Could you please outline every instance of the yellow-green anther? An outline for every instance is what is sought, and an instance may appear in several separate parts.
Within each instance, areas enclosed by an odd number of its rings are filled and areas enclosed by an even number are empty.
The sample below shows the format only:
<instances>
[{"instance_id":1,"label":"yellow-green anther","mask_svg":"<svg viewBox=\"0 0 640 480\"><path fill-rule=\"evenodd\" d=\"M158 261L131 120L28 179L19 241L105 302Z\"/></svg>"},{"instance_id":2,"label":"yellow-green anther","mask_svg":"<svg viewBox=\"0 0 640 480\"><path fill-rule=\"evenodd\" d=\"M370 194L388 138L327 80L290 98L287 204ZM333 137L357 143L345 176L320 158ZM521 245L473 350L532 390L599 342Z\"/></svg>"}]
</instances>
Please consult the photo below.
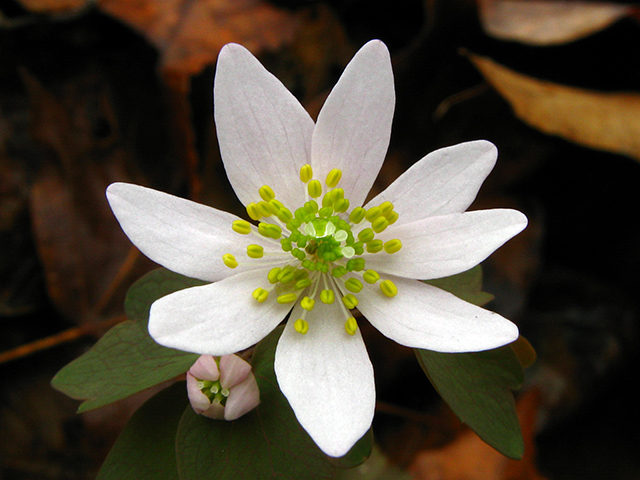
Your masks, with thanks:
<instances>
[{"instance_id":1,"label":"yellow-green anther","mask_svg":"<svg viewBox=\"0 0 640 480\"><path fill-rule=\"evenodd\" d=\"M333 304L335 299L335 295L333 290L330 290L326 289L321 291L320 296L320 300L325 304Z\"/></svg>"},{"instance_id":2,"label":"yellow-green anther","mask_svg":"<svg viewBox=\"0 0 640 480\"><path fill-rule=\"evenodd\" d=\"M388 241L384 243L384 249L388 254L392 254L397 252L402 248L402 244L400 240L398 239L394 239Z\"/></svg>"},{"instance_id":3,"label":"yellow-green anther","mask_svg":"<svg viewBox=\"0 0 640 480\"><path fill-rule=\"evenodd\" d=\"M267 300L269 293L266 289L258 288L253 291L252 295L254 299L261 303L265 302Z\"/></svg>"},{"instance_id":4,"label":"yellow-green anther","mask_svg":"<svg viewBox=\"0 0 640 480\"><path fill-rule=\"evenodd\" d=\"M380 215L381 215L381 211L380 207L372 207L366 211L365 218L367 220L370 222L372 221Z\"/></svg>"},{"instance_id":5,"label":"yellow-green anther","mask_svg":"<svg viewBox=\"0 0 640 480\"><path fill-rule=\"evenodd\" d=\"M374 270L368 270L363 274L363 278L367 283L371 284L375 284L380 278L380 275Z\"/></svg>"},{"instance_id":6,"label":"yellow-green anther","mask_svg":"<svg viewBox=\"0 0 640 480\"><path fill-rule=\"evenodd\" d=\"M259 259L257 258L262 258L264 254L264 250L262 246L254 244L247 246L247 254L250 258Z\"/></svg>"},{"instance_id":7,"label":"yellow-green anther","mask_svg":"<svg viewBox=\"0 0 640 480\"><path fill-rule=\"evenodd\" d=\"M226 266L233 269L237 267L238 263L235 258L234 255L227 253L222 256L223 261Z\"/></svg>"},{"instance_id":8,"label":"yellow-green anther","mask_svg":"<svg viewBox=\"0 0 640 480\"><path fill-rule=\"evenodd\" d=\"M385 215L390 225L394 224L397 220L399 215L398 214L397 212L393 211L392 211Z\"/></svg>"},{"instance_id":9,"label":"yellow-green anther","mask_svg":"<svg viewBox=\"0 0 640 480\"><path fill-rule=\"evenodd\" d=\"M295 302L297 298L297 294L293 293L287 293L289 294L284 294L277 297L277 302L280 304L286 304Z\"/></svg>"},{"instance_id":10,"label":"yellow-green anther","mask_svg":"<svg viewBox=\"0 0 640 480\"><path fill-rule=\"evenodd\" d=\"M304 309L308 311L310 311L314 308L315 302L312 298L305 296L301 301L300 306Z\"/></svg>"},{"instance_id":11,"label":"yellow-green anther","mask_svg":"<svg viewBox=\"0 0 640 480\"><path fill-rule=\"evenodd\" d=\"M354 293L359 293L363 288L363 287L362 283L358 280L354 278L349 278L345 283L345 288L350 291Z\"/></svg>"},{"instance_id":12,"label":"yellow-green anther","mask_svg":"<svg viewBox=\"0 0 640 480\"><path fill-rule=\"evenodd\" d=\"M283 284L285 284L290 283L293 279L295 274L295 270L290 267L286 267L288 268L284 268L278 273L277 278L277 280Z\"/></svg>"},{"instance_id":13,"label":"yellow-green anther","mask_svg":"<svg viewBox=\"0 0 640 480\"><path fill-rule=\"evenodd\" d=\"M244 220L235 220L232 224L232 229L237 233L245 235L250 233L251 231L251 224L248 222Z\"/></svg>"},{"instance_id":14,"label":"yellow-green anther","mask_svg":"<svg viewBox=\"0 0 640 480\"><path fill-rule=\"evenodd\" d=\"M337 278L341 277L347 273L348 273L348 270L343 266L339 266L332 269L331 274L332 276Z\"/></svg>"},{"instance_id":15,"label":"yellow-green anther","mask_svg":"<svg viewBox=\"0 0 640 480\"><path fill-rule=\"evenodd\" d=\"M380 233L386 229L389 224L387 218L383 216L379 216L373 220L371 224L372 228L375 233Z\"/></svg>"},{"instance_id":16,"label":"yellow-green anther","mask_svg":"<svg viewBox=\"0 0 640 480\"><path fill-rule=\"evenodd\" d=\"M318 204L314 199L304 203L304 208L309 214L314 215L318 212L319 208Z\"/></svg>"},{"instance_id":17,"label":"yellow-green anther","mask_svg":"<svg viewBox=\"0 0 640 480\"><path fill-rule=\"evenodd\" d=\"M292 212L288 209L283 207L276 214L279 219L284 223L288 223L293 217L293 216Z\"/></svg>"},{"instance_id":18,"label":"yellow-green anther","mask_svg":"<svg viewBox=\"0 0 640 480\"><path fill-rule=\"evenodd\" d=\"M356 319L354 317L350 317L345 323L345 328L346 332L350 335L354 335L356 332L358 327Z\"/></svg>"},{"instance_id":19,"label":"yellow-green anther","mask_svg":"<svg viewBox=\"0 0 640 480\"><path fill-rule=\"evenodd\" d=\"M259 220L262 216L258 208L257 204L252 202L247 205L246 209L247 213L252 220Z\"/></svg>"},{"instance_id":20,"label":"yellow-green anther","mask_svg":"<svg viewBox=\"0 0 640 480\"><path fill-rule=\"evenodd\" d=\"M387 279L380 282L380 289L385 296L389 297L393 297L397 295L398 291L397 287L395 285L392 281Z\"/></svg>"},{"instance_id":21,"label":"yellow-green anther","mask_svg":"<svg viewBox=\"0 0 640 480\"><path fill-rule=\"evenodd\" d=\"M339 169L332 169L329 173L326 178L326 185L331 188L335 187L339 182L341 178L343 172Z\"/></svg>"},{"instance_id":22,"label":"yellow-green anther","mask_svg":"<svg viewBox=\"0 0 640 480\"><path fill-rule=\"evenodd\" d=\"M382 215L386 216L387 215L394 209L394 205L389 201L386 201L379 205L379 207Z\"/></svg>"},{"instance_id":23,"label":"yellow-green anther","mask_svg":"<svg viewBox=\"0 0 640 480\"><path fill-rule=\"evenodd\" d=\"M317 198L321 196L322 194L322 186L319 180L310 180L307 187L309 196L313 198Z\"/></svg>"},{"instance_id":24,"label":"yellow-green anther","mask_svg":"<svg viewBox=\"0 0 640 480\"><path fill-rule=\"evenodd\" d=\"M375 234L372 228L366 228L364 229L358 233L358 238L361 242L366 243L371 242L374 238Z\"/></svg>"},{"instance_id":25,"label":"yellow-green anther","mask_svg":"<svg viewBox=\"0 0 640 480\"><path fill-rule=\"evenodd\" d=\"M339 213L343 213L347 211L350 203L348 199L344 198L341 198L334 203L333 207L335 211Z\"/></svg>"},{"instance_id":26,"label":"yellow-green anther","mask_svg":"<svg viewBox=\"0 0 640 480\"><path fill-rule=\"evenodd\" d=\"M303 335L307 333L309 327L308 322L300 318L295 321L294 325L294 329L299 333Z\"/></svg>"},{"instance_id":27,"label":"yellow-green anther","mask_svg":"<svg viewBox=\"0 0 640 480\"><path fill-rule=\"evenodd\" d=\"M263 185L259 190L260 197L265 201L268 202L273 199L275 198L275 194L273 190L270 186L267 185Z\"/></svg>"},{"instance_id":28,"label":"yellow-green anther","mask_svg":"<svg viewBox=\"0 0 640 480\"><path fill-rule=\"evenodd\" d=\"M376 239L370 242L366 243L366 249L368 253L377 253L383 250L383 244L382 240Z\"/></svg>"},{"instance_id":29,"label":"yellow-green anther","mask_svg":"<svg viewBox=\"0 0 640 480\"><path fill-rule=\"evenodd\" d=\"M299 280L295 283L294 289L299 290L306 288L312 284L311 280L307 278L304 278Z\"/></svg>"},{"instance_id":30,"label":"yellow-green anther","mask_svg":"<svg viewBox=\"0 0 640 480\"><path fill-rule=\"evenodd\" d=\"M270 208L270 204L265 201L261 201L257 203L257 207L258 211L262 217L268 217L272 215L273 213Z\"/></svg>"},{"instance_id":31,"label":"yellow-green anther","mask_svg":"<svg viewBox=\"0 0 640 480\"><path fill-rule=\"evenodd\" d=\"M303 183L307 183L313 176L313 171L311 165L307 164L306 164L301 167L300 172L300 179Z\"/></svg>"},{"instance_id":32,"label":"yellow-green anther","mask_svg":"<svg viewBox=\"0 0 640 480\"><path fill-rule=\"evenodd\" d=\"M349 216L350 223L351 222L355 224L358 224L364 219L366 214L366 210L362 207L355 207L351 212Z\"/></svg>"},{"instance_id":33,"label":"yellow-green anther","mask_svg":"<svg viewBox=\"0 0 640 480\"><path fill-rule=\"evenodd\" d=\"M341 188L335 188L328 193L331 197L333 199L334 203L338 201L339 200L344 198L344 190Z\"/></svg>"},{"instance_id":34,"label":"yellow-green anther","mask_svg":"<svg viewBox=\"0 0 640 480\"><path fill-rule=\"evenodd\" d=\"M268 276L268 280L270 284L276 284L278 281L278 277L281 271L281 267L274 267L269 271Z\"/></svg>"},{"instance_id":35,"label":"yellow-green anther","mask_svg":"<svg viewBox=\"0 0 640 480\"><path fill-rule=\"evenodd\" d=\"M357 307L358 303L358 301L356 297L352 294L348 294L343 297L342 298L343 303L347 309L353 309Z\"/></svg>"},{"instance_id":36,"label":"yellow-green anther","mask_svg":"<svg viewBox=\"0 0 640 480\"><path fill-rule=\"evenodd\" d=\"M322 201L321 203L323 208L330 207L332 207L334 203L334 199L330 191L323 196Z\"/></svg>"}]
</instances>

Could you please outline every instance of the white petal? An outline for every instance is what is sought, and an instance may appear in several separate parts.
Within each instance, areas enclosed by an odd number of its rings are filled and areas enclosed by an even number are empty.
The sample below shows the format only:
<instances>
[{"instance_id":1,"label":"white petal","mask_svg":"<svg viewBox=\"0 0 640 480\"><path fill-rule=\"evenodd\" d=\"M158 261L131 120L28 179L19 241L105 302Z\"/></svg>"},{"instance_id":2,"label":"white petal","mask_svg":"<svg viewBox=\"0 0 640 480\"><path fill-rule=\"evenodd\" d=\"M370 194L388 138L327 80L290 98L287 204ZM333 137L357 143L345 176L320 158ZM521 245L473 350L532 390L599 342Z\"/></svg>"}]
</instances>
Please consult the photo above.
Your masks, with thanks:
<instances>
[{"instance_id":1,"label":"white petal","mask_svg":"<svg viewBox=\"0 0 640 480\"><path fill-rule=\"evenodd\" d=\"M251 366L247 361L236 355L226 355L220 358L220 366L221 374L220 378L221 386L225 388L230 389L244 380L251 371Z\"/></svg>"},{"instance_id":2,"label":"white petal","mask_svg":"<svg viewBox=\"0 0 640 480\"><path fill-rule=\"evenodd\" d=\"M216 126L220 149L226 172L238 198L246 205L260 200L258 189L266 184L273 188L277 198L287 206L304 204L303 185L299 180L299 168L310 161L311 139L314 122L298 101L282 84L279 80L266 70L249 51L240 45L227 44L219 54L214 86L214 109Z\"/></svg>"},{"instance_id":3,"label":"white petal","mask_svg":"<svg viewBox=\"0 0 640 480\"><path fill-rule=\"evenodd\" d=\"M463 143L434 151L424 157L405 172L386 189L368 203L368 206L375 206L387 201L393 202L395 211L399 214L397 225L407 223L431 216L463 212L469 207L475 198L483 182L494 166L497 158L497 149L491 142L481 140Z\"/></svg>"},{"instance_id":4,"label":"white petal","mask_svg":"<svg viewBox=\"0 0 640 480\"><path fill-rule=\"evenodd\" d=\"M239 219L232 214L148 188L131 184L115 183L107 188L107 197L111 207L123 230L136 247L152 260L170 270L190 277L208 281L215 281L255 267L250 260L234 269L227 268L222 260L222 256L227 253L246 256L246 246L256 242L255 236L236 234L231 228L232 222Z\"/></svg>"},{"instance_id":5,"label":"white petal","mask_svg":"<svg viewBox=\"0 0 640 480\"><path fill-rule=\"evenodd\" d=\"M390 226L382 233L375 237L385 241L398 238L402 243L401 250L393 254L381 253L364 255L366 267L377 271L410 278L423 279L439 278L463 272L480 263L507 241L524 229L527 224L527 217L519 211L507 209L486 210L472 211L428 218L407 224Z\"/></svg>"},{"instance_id":6,"label":"white petal","mask_svg":"<svg viewBox=\"0 0 640 480\"><path fill-rule=\"evenodd\" d=\"M388 50L382 42L375 40L363 46L350 62L328 97L318 117L312 140L312 165L314 172L314 177L324 183L327 174L334 168L340 168L343 173L339 186L345 190L345 197L349 199L353 206L362 204L380 170L388 147L395 101L393 74Z\"/></svg>"},{"instance_id":7,"label":"white petal","mask_svg":"<svg viewBox=\"0 0 640 480\"><path fill-rule=\"evenodd\" d=\"M396 277L389 277L399 289L397 295L391 298L387 297L375 286L366 286L357 296L359 300L358 308L367 319L384 335L405 346L452 353L480 351L495 348L515 341L518 336L518 329L513 323L497 314L463 301L449 293L427 284L418 281Z\"/></svg>"},{"instance_id":8,"label":"white petal","mask_svg":"<svg viewBox=\"0 0 640 480\"><path fill-rule=\"evenodd\" d=\"M303 314L300 306L295 307L277 346L275 361L275 371L279 386L291 405L298 420L319 447L329 456L343 456L365 434L371 425L375 404L375 392L372 366L359 330L353 336L346 333L344 326L345 319L337 304L330 306L317 302L315 308L307 317L309 329L305 336L294 330L294 321Z\"/></svg>"},{"instance_id":9,"label":"white petal","mask_svg":"<svg viewBox=\"0 0 640 480\"><path fill-rule=\"evenodd\" d=\"M271 298L260 304L251 296L254 289L266 284L268 269L245 272L211 284L182 290L161 298L152 304L150 312L149 333L161 345L186 351L219 356L237 352L255 344L276 327L284 318L292 305L281 305Z\"/></svg>"},{"instance_id":10,"label":"white petal","mask_svg":"<svg viewBox=\"0 0 640 480\"><path fill-rule=\"evenodd\" d=\"M253 374L250 374L244 381L237 385L231 390L225 406L224 418L229 421L237 419L250 411L260 404L260 397L259 388Z\"/></svg>"}]
</instances>

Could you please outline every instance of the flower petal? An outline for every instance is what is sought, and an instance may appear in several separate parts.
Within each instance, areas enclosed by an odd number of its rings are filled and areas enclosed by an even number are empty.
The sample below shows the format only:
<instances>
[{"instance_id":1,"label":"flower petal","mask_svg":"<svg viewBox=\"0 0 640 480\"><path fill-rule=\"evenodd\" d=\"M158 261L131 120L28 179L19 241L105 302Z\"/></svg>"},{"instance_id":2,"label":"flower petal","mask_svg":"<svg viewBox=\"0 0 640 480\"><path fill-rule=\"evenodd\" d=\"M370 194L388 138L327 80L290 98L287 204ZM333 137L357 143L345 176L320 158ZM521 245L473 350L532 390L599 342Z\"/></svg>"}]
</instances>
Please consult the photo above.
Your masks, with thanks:
<instances>
[{"instance_id":1,"label":"flower petal","mask_svg":"<svg viewBox=\"0 0 640 480\"><path fill-rule=\"evenodd\" d=\"M385 296L374 286L364 288L358 295L359 300L358 309L381 333L402 345L442 352L455 353L481 351L499 347L516 340L518 336L518 328L513 323L497 314L466 302L445 291L419 281L395 277L390 277L398 289L397 296L390 298Z\"/></svg>"},{"instance_id":2,"label":"flower petal","mask_svg":"<svg viewBox=\"0 0 640 480\"><path fill-rule=\"evenodd\" d=\"M278 325L291 309L291 305L281 305L271 298L260 304L251 295L255 288L265 283L268 270L261 269L242 273L212 284L184 289L161 298L152 304L150 311L149 332L158 343L168 347L191 352L220 356L240 351L258 342Z\"/></svg>"},{"instance_id":3,"label":"flower petal","mask_svg":"<svg viewBox=\"0 0 640 480\"><path fill-rule=\"evenodd\" d=\"M211 402L201 390L198 385L198 379L189 372L187 372L186 376L187 390L188 396L192 407L196 413L201 414L207 410L210 406Z\"/></svg>"},{"instance_id":4,"label":"flower petal","mask_svg":"<svg viewBox=\"0 0 640 480\"><path fill-rule=\"evenodd\" d=\"M390 200L394 205L394 209L399 215L397 225L432 216L463 212L469 207L475 198L483 182L494 167L497 157L497 148L488 141L481 140L458 144L429 153L400 176L385 190L369 202L367 206L374 206Z\"/></svg>"},{"instance_id":5,"label":"flower petal","mask_svg":"<svg viewBox=\"0 0 640 480\"><path fill-rule=\"evenodd\" d=\"M210 355L201 355L193 366L190 368L189 373L197 379L202 380L216 381L220 379L220 373L215 359Z\"/></svg>"},{"instance_id":6,"label":"flower petal","mask_svg":"<svg viewBox=\"0 0 640 480\"><path fill-rule=\"evenodd\" d=\"M124 232L134 244L150 259L174 272L207 281L215 281L255 267L249 262L234 269L227 268L221 259L225 253L246 254L246 247L256 240L249 235L241 235L234 232L231 227L233 220L239 220L236 216L210 207L141 186L123 183L113 183L107 189L107 197L110 205Z\"/></svg>"},{"instance_id":7,"label":"flower petal","mask_svg":"<svg viewBox=\"0 0 640 480\"><path fill-rule=\"evenodd\" d=\"M247 361L236 355L226 355L220 358L220 368L221 372L220 381L222 387L230 389L243 381L251 371L251 366Z\"/></svg>"},{"instance_id":8,"label":"flower petal","mask_svg":"<svg viewBox=\"0 0 640 480\"><path fill-rule=\"evenodd\" d=\"M301 183L299 188L293 188L301 166L309 162L314 122L298 101L275 76L268 72L248 50L238 44L227 44L219 54L214 86L214 109L216 126L220 149L226 172L236 194L243 204L259 201L258 188L268 184L275 192L278 199L286 205L301 205L304 201L304 191Z\"/></svg>"},{"instance_id":9,"label":"flower petal","mask_svg":"<svg viewBox=\"0 0 640 480\"><path fill-rule=\"evenodd\" d=\"M328 173L335 168L341 169L343 173L340 187L344 189L346 196L354 206L362 204L380 170L388 147L395 101L393 74L388 50L384 44L377 39L363 46L347 66L339 80L331 92L319 114L312 141L312 165L315 177L323 183Z\"/></svg>"},{"instance_id":10,"label":"flower petal","mask_svg":"<svg viewBox=\"0 0 640 480\"><path fill-rule=\"evenodd\" d=\"M358 330L353 336L346 333L344 326L344 315L337 304L327 305L318 302L307 317L310 330L303 336L294 329L294 321L302 315L303 310L299 305L295 307L277 346L274 366L279 386L289 402L301 424L320 448L329 456L343 456L365 434L371 425L375 404L375 393L373 371L365 346Z\"/></svg>"},{"instance_id":11,"label":"flower petal","mask_svg":"<svg viewBox=\"0 0 640 480\"><path fill-rule=\"evenodd\" d=\"M260 404L260 395L258 386L254 375L251 374L231 390L225 406L224 418L229 421L237 419L250 411Z\"/></svg>"},{"instance_id":12,"label":"flower petal","mask_svg":"<svg viewBox=\"0 0 640 480\"><path fill-rule=\"evenodd\" d=\"M376 237L385 242L392 239L400 239L402 246L401 250L393 254L379 253L364 255L367 267L382 273L417 279L428 279L439 278L463 272L480 263L507 241L524 229L527 224L527 217L519 211L508 209L493 209L487 210L472 211L428 218L410 223L399 225L394 224Z\"/></svg>"}]
</instances>

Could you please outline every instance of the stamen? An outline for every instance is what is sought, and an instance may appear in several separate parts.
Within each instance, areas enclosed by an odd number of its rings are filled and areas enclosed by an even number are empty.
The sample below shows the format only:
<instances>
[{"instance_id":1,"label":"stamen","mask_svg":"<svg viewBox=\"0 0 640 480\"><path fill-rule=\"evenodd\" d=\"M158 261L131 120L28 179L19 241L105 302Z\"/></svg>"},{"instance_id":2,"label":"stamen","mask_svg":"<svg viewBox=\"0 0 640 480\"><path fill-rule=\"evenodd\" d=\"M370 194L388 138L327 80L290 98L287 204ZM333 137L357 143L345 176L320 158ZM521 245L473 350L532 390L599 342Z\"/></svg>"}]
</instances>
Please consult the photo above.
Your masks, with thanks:
<instances>
[{"instance_id":1,"label":"stamen","mask_svg":"<svg viewBox=\"0 0 640 480\"><path fill-rule=\"evenodd\" d=\"M335 295L333 290L326 289L321 291L320 296L320 300L325 304L329 304L327 305L333 304L335 299Z\"/></svg>"},{"instance_id":2,"label":"stamen","mask_svg":"<svg viewBox=\"0 0 640 480\"><path fill-rule=\"evenodd\" d=\"M368 209L365 215L365 219L371 222L378 217L382 213L380 207L373 207L369 209Z\"/></svg>"},{"instance_id":3,"label":"stamen","mask_svg":"<svg viewBox=\"0 0 640 480\"><path fill-rule=\"evenodd\" d=\"M372 228L366 228L364 229L358 233L358 238L361 242L366 243L371 242L374 238L375 234Z\"/></svg>"},{"instance_id":4,"label":"stamen","mask_svg":"<svg viewBox=\"0 0 640 480\"><path fill-rule=\"evenodd\" d=\"M246 209L247 213L251 219L255 221L259 220L262 216L258 208L257 204L252 202L247 205Z\"/></svg>"},{"instance_id":5,"label":"stamen","mask_svg":"<svg viewBox=\"0 0 640 480\"><path fill-rule=\"evenodd\" d=\"M265 201L261 201L256 204L256 207L258 211L262 217L269 217L274 214L271 210L270 204Z\"/></svg>"},{"instance_id":6,"label":"stamen","mask_svg":"<svg viewBox=\"0 0 640 480\"><path fill-rule=\"evenodd\" d=\"M389 224L387 218L381 215L374 219L375 220L371 223L373 231L376 233L380 233L386 229Z\"/></svg>"},{"instance_id":7,"label":"stamen","mask_svg":"<svg viewBox=\"0 0 640 480\"><path fill-rule=\"evenodd\" d=\"M306 164L301 167L300 172L300 179L303 183L307 183L313 176L313 171L311 165L307 164Z\"/></svg>"},{"instance_id":8,"label":"stamen","mask_svg":"<svg viewBox=\"0 0 640 480\"><path fill-rule=\"evenodd\" d=\"M384 250L389 254L397 253L402 247L402 242L398 239L394 239L388 241L384 243Z\"/></svg>"},{"instance_id":9,"label":"stamen","mask_svg":"<svg viewBox=\"0 0 640 480\"><path fill-rule=\"evenodd\" d=\"M260 197L265 201L268 202L273 199L275 198L275 194L271 187L267 185L263 185L259 190Z\"/></svg>"},{"instance_id":10,"label":"stamen","mask_svg":"<svg viewBox=\"0 0 640 480\"><path fill-rule=\"evenodd\" d=\"M277 225L272 224L264 222L260 222L258 225L258 233L263 236L268 238L279 239L282 234L282 229Z\"/></svg>"},{"instance_id":11,"label":"stamen","mask_svg":"<svg viewBox=\"0 0 640 480\"><path fill-rule=\"evenodd\" d=\"M233 269L237 267L238 263L233 254L227 253L222 256L223 261L226 266Z\"/></svg>"},{"instance_id":12,"label":"stamen","mask_svg":"<svg viewBox=\"0 0 640 480\"><path fill-rule=\"evenodd\" d=\"M298 297L297 294L293 293L287 293L289 294L284 294L277 297L277 301L279 304L283 304L292 303L296 301Z\"/></svg>"},{"instance_id":13,"label":"stamen","mask_svg":"<svg viewBox=\"0 0 640 480\"><path fill-rule=\"evenodd\" d=\"M299 333L303 335L306 334L309 328L308 321L307 323L304 319L300 318L295 321L294 325L294 329Z\"/></svg>"},{"instance_id":14,"label":"stamen","mask_svg":"<svg viewBox=\"0 0 640 480\"><path fill-rule=\"evenodd\" d=\"M305 279L298 280L295 285L294 288L297 290L301 290L311 285L312 281L308 278L303 278Z\"/></svg>"},{"instance_id":15,"label":"stamen","mask_svg":"<svg viewBox=\"0 0 640 480\"><path fill-rule=\"evenodd\" d=\"M248 222L244 220L235 220L232 224L232 229L237 233L245 235L251 233L251 224Z\"/></svg>"},{"instance_id":16,"label":"stamen","mask_svg":"<svg viewBox=\"0 0 640 480\"><path fill-rule=\"evenodd\" d=\"M354 295L350 293L342 297L342 301L346 308L350 310L356 308L358 304L358 300L357 299Z\"/></svg>"},{"instance_id":17,"label":"stamen","mask_svg":"<svg viewBox=\"0 0 640 480\"><path fill-rule=\"evenodd\" d=\"M380 275L374 270L368 270L363 274L363 278L367 283L371 284L375 284L380 278Z\"/></svg>"},{"instance_id":18,"label":"stamen","mask_svg":"<svg viewBox=\"0 0 640 480\"><path fill-rule=\"evenodd\" d=\"M353 317L349 317L345 324L345 328L346 332L350 335L354 335L356 332L358 327L356 319Z\"/></svg>"},{"instance_id":19,"label":"stamen","mask_svg":"<svg viewBox=\"0 0 640 480\"><path fill-rule=\"evenodd\" d=\"M311 298L307 296L306 296L301 300L301 304L300 304L302 308L308 311L312 310L315 304L315 301Z\"/></svg>"},{"instance_id":20,"label":"stamen","mask_svg":"<svg viewBox=\"0 0 640 480\"><path fill-rule=\"evenodd\" d=\"M368 253L377 253L383 250L383 244L382 240L376 239L369 242L366 245L366 249Z\"/></svg>"},{"instance_id":21,"label":"stamen","mask_svg":"<svg viewBox=\"0 0 640 480\"><path fill-rule=\"evenodd\" d=\"M345 288L350 291L354 293L359 293L363 288L363 286L361 282L355 278L349 278L345 283Z\"/></svg>"},{"instance_id":22,"label":"stamen","mask_svg":"<svg viewBox=\"0 0 640 480\"><path fill-rule=\"evenodd\" d=\"M339 169L332 169L327 176L326 181L326 185L331 188L335 187L339 182L341 178L343 172Z\"/></svg>"},{"instance_id":23,"label":"stamen","mask_svg":"<svg viewBox=\"0 0 640 480\"><path fill-rule=\"evenodd\" d=\"M254 244L247 246L247 254L250 258L259 259L257 258L262 258L264 255L264 250L262 246Z\"/></svg>"},{"instance_id":24,"label":"stamen","mask_svg":"<svg viewBox=\"0 0 640 480\"><path fill-rule=\"evenodd\" d=\"M321 196L322 194L322 186L319 180L311 180L308 184L307 188L309 196L313 198L317 198Z\"/></svg>"},{"instance_id":25,"label":"stamen","mask_svg":"<svg viewBox=\"0 0 640 480\"><path fill-rule=\"evenodd\" d=\"M262 288L258 288L253 291L252 295L254 299L258 301L259 303L263 303L267 300L269 293L268 291Z\"/></svg>"},{"instance_id":26,"label":"stamen","mask_svg":"<svg viewBox=\"0 0 640 480\"><path fill-rule=\"evenodd\" d=\"M344 198L343 198L336 201L333 206L334 210L339 213L343 213L347 211L350 203L348 199Z\"/></svg>"},{"instance_id":27,"label":"stamen","mask_svg":"<svg viewBox=\"0 0 640 480\"><path fill-rule=\"evenodd\" d=\"M354 224L358 224L365 218L366 210L362 207L355 207L351 212L349 216L349 220Z\"/></svg>"},{"instance_id":28,"label":"stamen","mask_svg":"<svg viewBox=\"0 0 640 480\"><path fill-rule=\"evenodd\" d=\"M385 296L389 297L393 297L397 295L398 291L397 287L395 285L392 281L387 279L388 280L383 280L380 284L380 289Z\"/></svg>"}]
</instances>

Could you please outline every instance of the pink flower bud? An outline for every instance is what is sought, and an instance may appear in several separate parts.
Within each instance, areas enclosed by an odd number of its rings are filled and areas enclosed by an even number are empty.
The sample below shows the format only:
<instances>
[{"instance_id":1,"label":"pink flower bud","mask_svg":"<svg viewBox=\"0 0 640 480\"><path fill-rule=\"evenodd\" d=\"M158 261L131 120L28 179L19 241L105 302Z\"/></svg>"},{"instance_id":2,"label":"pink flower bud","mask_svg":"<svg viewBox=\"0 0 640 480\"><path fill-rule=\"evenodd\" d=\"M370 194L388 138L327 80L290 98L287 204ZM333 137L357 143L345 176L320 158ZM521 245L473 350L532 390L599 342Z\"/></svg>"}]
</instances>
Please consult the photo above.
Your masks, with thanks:
<instances>
[{"instance_id":1,"label":"pink flower bud","mask_svg":"<svg viewBox=\"0 0 640 480\"><path fill-rule=\"evenodd\" d=\"M227 355L220 357L214 357L210 355L202 355L187 373L187 390L192 407L196 413L215 419L235 420L256 407L260 402L258 385L251 370L251 365L237 355Z\"/></svg>"}]
</instances>

